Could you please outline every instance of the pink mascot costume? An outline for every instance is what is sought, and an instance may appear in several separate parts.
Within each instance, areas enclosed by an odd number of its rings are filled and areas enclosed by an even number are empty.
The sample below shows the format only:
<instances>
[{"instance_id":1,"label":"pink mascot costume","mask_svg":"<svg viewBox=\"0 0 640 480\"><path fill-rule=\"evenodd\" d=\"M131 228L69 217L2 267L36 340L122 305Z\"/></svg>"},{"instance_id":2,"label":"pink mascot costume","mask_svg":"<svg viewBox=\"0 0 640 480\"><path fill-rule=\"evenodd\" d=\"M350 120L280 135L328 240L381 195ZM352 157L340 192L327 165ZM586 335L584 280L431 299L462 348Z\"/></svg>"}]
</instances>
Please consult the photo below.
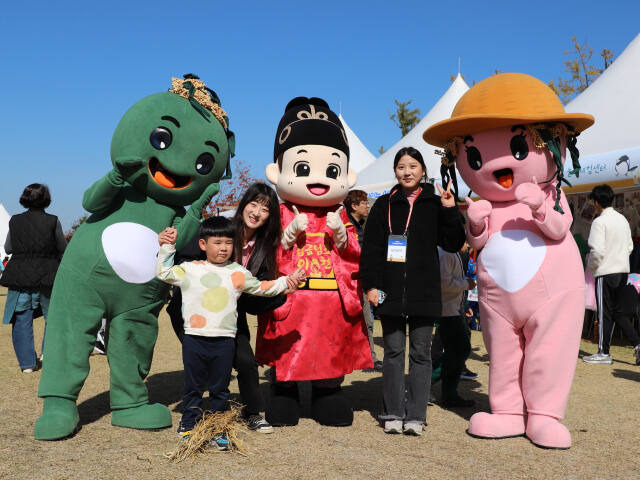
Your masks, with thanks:
<instances>
[{"instance_id":1,"label":"pink mascot costume","mask_svg":"<svg viewBox=\"0 0 640 480\"><path fill-rule=\"evenodd\" d=\"M538 447L565 449L571 446L570 432L559 421L564 415L574 374L584 314L584 277L579 251L569 231L572 220L570 209L560 185L564 181L563 170L566 148L570 149L574 168L579 168L575 137L594 122L591 115L566 113L560 101L548 86L529 75L509 73L493 76L473 86L458 102L450 119L437 123L425 131L424 138L428 143L444 147L443 170L454 177L454 163L468 186L483 199L475 202L467 198L468 208L467 238L471 246L478 250L478 277L480 316L484 340L490 359L489 398L492 413L481 412L471 416L468 433L480 438L501 438L525 435Z\"/></svg>"},{"instance_id":2,"label":"pink mascot costume","mask_svg":"<svg viewBox=\"0 0 640 480\"><path fill-rule=\"evenodd\" d=\"M275 378L267 404L266 419L274 426L296 425L300 415L296 381L312 380L312 416L321 424L333 426L349 426L353 420L352 409L340 386L346 373L373 366L361 304L362 293L359 278L360 249L355 229L340 203L355 183L355 173L348 168L349 148L342 123L323 99L298 97L287 104L276 134L274 149L274 162L267 167L266 175L284 202L280 207L283 231L282 241L278 253L278 268L283 275L301 267L309 278L297 291L289 295L285 304L273 311L260 316L255 358L261 363L275 367Z\"/></svg>"}]
</instances>

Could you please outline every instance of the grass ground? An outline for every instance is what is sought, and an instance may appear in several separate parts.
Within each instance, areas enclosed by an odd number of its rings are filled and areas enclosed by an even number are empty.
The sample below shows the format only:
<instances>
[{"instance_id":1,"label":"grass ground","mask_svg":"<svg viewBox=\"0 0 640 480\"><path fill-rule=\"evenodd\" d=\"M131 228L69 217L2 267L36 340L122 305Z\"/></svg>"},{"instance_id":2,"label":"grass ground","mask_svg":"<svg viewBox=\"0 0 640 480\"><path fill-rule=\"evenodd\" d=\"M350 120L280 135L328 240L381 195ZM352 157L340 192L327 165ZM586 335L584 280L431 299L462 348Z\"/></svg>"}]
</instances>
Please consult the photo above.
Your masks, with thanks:
<instances>
[{"instance_id":1,"label":"grass ground","mask_svg":"<svg viewBox=\"0 0 640 480\"><path fill-rule=\"evenodd\" d=\"M177 447L175 428L180 417L179 407L183 379L180 347L164 311L160 317L160 331L148 384L151 400L170 406L174 421L174 428L153 432L111 427L109 407L109 372L106 356L91 356L91 371L78 401L82 428L73 438L54 442L38 442L33 439L33 425L40 412L42 403L37 394L40 373L22 374L18 368L11 342L11 327L0 327L0 423L3 435L0 444L0 478L15 479L198 479L210 478L311 479L393 478L398 479L625 479L640 478L640 368L634 365L630 347L612 347L613 365L588 365L577 359L577 369L565 422L572 434L574 446L568 451L543 450L534 446L526 439L482 440L469 437L465 432L469 416L477 410L487 410L488 358L479 332L472 332L473 351L468 363L469 368L479 373L478 381L461 382L461 395L477 400L474 409L444 410L437 403L429 405L427 417L428 425L422 437L389 436L383 433L376 419L381 406L382 376L377 373L356 372L347 376L345 388L356 410L353 426L346 428L321 427L309 418L302 418L297 427L278 429L269 436L246 431L244 439L250 450L248 457L217 451L177 464L168 462L165 455ZM303 384L303 414L309 414L309 387ZM43 322L42 318L35 321L36 345L42 337ZM376 328L376 347L382 355L380 324ZM580 350L587 353L595 352L594 344L583 342ZM3 309L6 291L0 291L0 313ZM231 392L237 395L237 383L232 379ZM261 382L266 394L266 380L263 375Z\"/></svg>"}]
</instances>

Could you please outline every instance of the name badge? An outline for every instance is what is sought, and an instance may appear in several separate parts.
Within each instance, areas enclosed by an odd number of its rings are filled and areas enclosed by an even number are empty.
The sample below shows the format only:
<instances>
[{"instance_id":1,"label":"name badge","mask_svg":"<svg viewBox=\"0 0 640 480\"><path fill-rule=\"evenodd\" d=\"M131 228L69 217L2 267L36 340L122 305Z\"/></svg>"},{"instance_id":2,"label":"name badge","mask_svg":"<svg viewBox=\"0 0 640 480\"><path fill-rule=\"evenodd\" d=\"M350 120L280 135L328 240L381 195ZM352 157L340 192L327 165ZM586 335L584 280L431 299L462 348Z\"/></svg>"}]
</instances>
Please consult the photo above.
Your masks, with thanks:
<instances>
[{"instance_id":1,"label":"name badge","mask_svg":"<svg viewBox=\"0 0 640 480\"><path fill-rule=\"evenodd\" d=\"M479 300L478 290L476 286L474 289L469 291L467 299L469 301L478 302Z\"/></svg>"},{"instance_id":2,"label":"name badge","mask_svg":"<svg viewBox=\"0 0 640 480\"><path fill-rule=\"evenodd\" d=\"M403 235L389 235L388 241L387 256L387 261L394 262L399 262L403 263L406 262L407 236Z\"/></svg>"}]
</instances>

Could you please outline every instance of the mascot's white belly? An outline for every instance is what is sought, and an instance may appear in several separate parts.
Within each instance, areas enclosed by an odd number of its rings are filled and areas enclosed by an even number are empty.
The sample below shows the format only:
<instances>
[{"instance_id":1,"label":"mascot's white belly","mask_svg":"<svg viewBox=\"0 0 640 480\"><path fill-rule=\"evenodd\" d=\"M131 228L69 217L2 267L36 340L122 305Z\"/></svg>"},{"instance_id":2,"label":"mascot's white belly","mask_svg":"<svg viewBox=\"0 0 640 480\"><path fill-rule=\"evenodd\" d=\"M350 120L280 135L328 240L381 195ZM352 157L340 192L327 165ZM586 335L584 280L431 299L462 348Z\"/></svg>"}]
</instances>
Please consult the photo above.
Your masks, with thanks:
<instances>
[{"instance_id":1,"label":"mascot's white belly","mask_svg":"<svg viewBox=\"0 0 640 480\"><path fill-rule=\"evenodd\" d=\"M546 246L544 240L533 232L525 230L504 230L492 234L485 245L479 256L480 263L497 285L508 292L512 293L521 289L535 276L543 262L546 254Z\"/></svg>"},{"instance_id":2,"label":"mascot's white belly","mask_svg":"<svg viewBox=\"0 0 640 480\"><path fill-rule=\"evenodd\" d=\"M126 282L138 284L146 283L155 277L156 259L159 248L158 239L158 234L146 226L130 222L121 222L109 226L102 232L102 247L108 262L118 276Z\"/></svg>"}]
</instances>

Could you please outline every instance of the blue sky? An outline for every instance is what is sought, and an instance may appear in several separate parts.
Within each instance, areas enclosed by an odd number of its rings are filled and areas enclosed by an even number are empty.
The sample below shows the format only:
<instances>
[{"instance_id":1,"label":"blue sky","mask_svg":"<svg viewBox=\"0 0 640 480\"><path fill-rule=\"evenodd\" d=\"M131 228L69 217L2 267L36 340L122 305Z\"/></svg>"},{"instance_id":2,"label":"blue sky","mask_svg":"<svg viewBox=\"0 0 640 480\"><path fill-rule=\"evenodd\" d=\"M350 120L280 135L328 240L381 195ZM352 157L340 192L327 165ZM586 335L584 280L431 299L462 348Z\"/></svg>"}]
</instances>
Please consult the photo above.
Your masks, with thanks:
<instances>
[{"instance_id":1,"label":"blue sky","mask_svg":"<svg viewBox=\"0 0 640 480\"><path fill-rule=\"evenodd\" d=\"M466 81L486 79L495 69L528 73L546 81L563 74L564 51L570 49L572 34L594 47L594 64L600 65L599 51L609 47L617 56L639 32L640 2L627 0L606 4L598 0L558 3L502 1L375 1L177 2L173 1L37 2L5 2L0 15L0 169L2 177L0 201L12 215L22 210L17 201L23 188L31 182L48 183L54 199L49 211L59 216L66 230L83 212L80 204L83 191L111 168L109 149L112 133L120 117L133 103L147 95L170 88L170 77L193 71L219 94L237 138L237 157L251 165L254 176L263 177L264 168L272 159L274 131L288 101L298 95L324 97L337 112L340 101L345 120L374 155L380 144L388 147L400 139L400 131L388 118L394 99L409 100L425 114L450 85L449 75L457 72L459 56Z\"/></svg>"}]
</instances>

